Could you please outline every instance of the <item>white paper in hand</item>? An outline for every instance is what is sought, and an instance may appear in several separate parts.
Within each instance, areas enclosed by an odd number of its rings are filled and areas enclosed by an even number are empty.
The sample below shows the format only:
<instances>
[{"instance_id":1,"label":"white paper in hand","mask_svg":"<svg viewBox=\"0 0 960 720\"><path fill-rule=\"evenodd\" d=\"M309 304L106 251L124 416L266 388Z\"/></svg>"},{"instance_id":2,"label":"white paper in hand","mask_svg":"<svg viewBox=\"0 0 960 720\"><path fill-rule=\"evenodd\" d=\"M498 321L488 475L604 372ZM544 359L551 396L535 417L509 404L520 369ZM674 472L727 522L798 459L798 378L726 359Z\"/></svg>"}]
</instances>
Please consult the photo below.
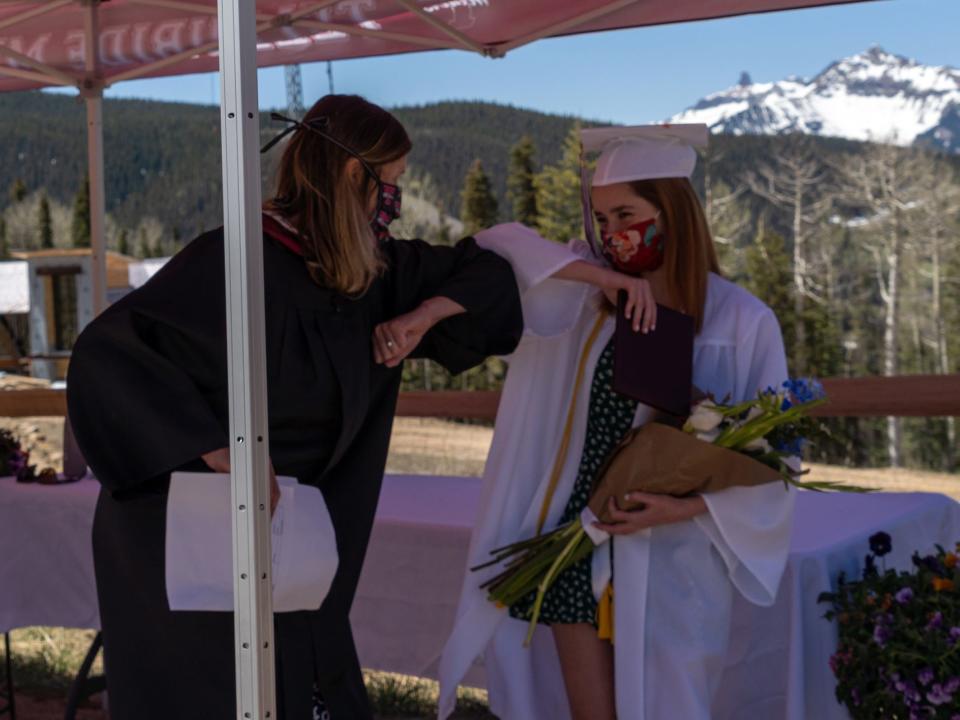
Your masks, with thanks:
<instances>
[{"instance_id":1,"label":"white paper in hand","mask_svg":"<svg viewBox=\"0 0 960 720\"><path fill-rule=\"evenodd\" d=\"M168 601L171 610L210 611L234 611L230 475L215 473L172 473L167 508L165 575ZM274 613L318 609L328 592L338 565L336 541L331 519L320 491L315 487L299 484L294 478L278 477L281 497L271 523L273 603Z\"/></svg>"}]
</instances>

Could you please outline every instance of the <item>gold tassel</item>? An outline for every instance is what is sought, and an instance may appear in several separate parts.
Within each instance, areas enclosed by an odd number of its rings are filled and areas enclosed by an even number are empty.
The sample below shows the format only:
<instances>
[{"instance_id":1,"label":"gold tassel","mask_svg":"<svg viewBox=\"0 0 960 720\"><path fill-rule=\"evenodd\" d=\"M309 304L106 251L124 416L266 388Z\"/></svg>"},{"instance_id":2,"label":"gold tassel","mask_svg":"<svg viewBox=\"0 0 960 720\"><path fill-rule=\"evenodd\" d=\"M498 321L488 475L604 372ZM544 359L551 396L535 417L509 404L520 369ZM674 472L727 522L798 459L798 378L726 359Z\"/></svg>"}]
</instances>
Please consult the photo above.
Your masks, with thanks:
<instances>
[{"instance_id":1,"label":"gold tassel","mask_svg":"<svg viewBox=\"0 0 960 720\"><path fill-rule=\"evenodd\" d=\"M612 644L614 640L613 589L612 583L608 583L598 603L597 613L598 637L602 640L609 640Z\"/></svg>"}]
</instances>

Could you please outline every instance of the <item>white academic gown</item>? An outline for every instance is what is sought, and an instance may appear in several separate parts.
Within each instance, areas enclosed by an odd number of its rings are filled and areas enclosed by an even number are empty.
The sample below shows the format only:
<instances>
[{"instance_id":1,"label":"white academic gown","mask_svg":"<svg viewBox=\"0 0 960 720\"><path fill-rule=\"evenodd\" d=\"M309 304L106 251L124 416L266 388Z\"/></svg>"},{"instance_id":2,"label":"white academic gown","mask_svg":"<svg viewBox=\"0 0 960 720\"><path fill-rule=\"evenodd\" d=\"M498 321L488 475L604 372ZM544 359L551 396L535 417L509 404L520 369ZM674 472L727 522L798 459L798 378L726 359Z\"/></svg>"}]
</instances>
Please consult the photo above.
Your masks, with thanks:
<instances>
[{"instance_id":1,"label":"white academic gown","mask_svg":"<svg viewBox=\"0 0 960 720\"><path fill-rule=\"evenodd\" d=\"M710 705L722 673L734 591L758 605L772 605L787 559L795 492L778 482L750 488L733 488L703 496L710 511L691 520L613 538L616 708L620 720L710 719ZM478 243L510 260L520 285L525 323L525 338L512 356L485 471L480 507L469 550L469 567L487 561L490 550L533 535L561 438L580 354L601 307L599 292L584 284L550 278L564 266L578 259L592 260L582 241L565 246L542 239L533 231L517 223L497 226L477 234ZM549 628L540 625L528 650L521 645L528 626L488 601L478 586L497 569L466 574L455 624L441 659L439 717L444 720L453 710L457 687L478 655L484 657L491 710L504 720L560 720L570 717L557 654ZM721 399L746 400L767 387L777 387L788 377L780 328L772 311L750 293L713 273L709 278L703 327L695 340L693 384ZM571 494L583 448L591 380L598 358L614 331L615 321L611 316L593 346L578 396L570 447L550 508L545 528L555 527ZM598 597L611 575L609 551L593 553L593 590ZM654 411L641 404L634 425L641 425Z\"/></svg>"}]
</instances>

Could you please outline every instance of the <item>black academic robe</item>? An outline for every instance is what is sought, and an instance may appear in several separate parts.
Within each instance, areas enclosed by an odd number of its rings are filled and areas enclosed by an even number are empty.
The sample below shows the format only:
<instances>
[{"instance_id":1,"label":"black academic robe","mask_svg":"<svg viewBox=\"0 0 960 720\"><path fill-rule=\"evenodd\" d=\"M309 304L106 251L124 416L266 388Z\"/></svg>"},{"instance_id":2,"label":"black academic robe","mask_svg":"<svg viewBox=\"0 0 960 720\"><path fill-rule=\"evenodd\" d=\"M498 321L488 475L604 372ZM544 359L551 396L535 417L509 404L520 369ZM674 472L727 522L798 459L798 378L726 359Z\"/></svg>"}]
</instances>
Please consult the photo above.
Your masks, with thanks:
<instances>
[{"instance_id":1,"label":"black academic robe","mask_svg":"<svg viewBox=\"0 0 960 720\"><path fill-rule=\"evenodd\" d=\"M178 469L207 470L199 456L227 445L228 404L223 234L221 229L199 236L172 259L153 279L109 308L83 331L75 345L68 375L68 409L79 446L102 486L94 523L93 543L112 720L225 720L235 718L233 621L231 613L169 611L164 584L165 509L170 472ZM312 282L302 258L272 238L264 238L264 259L270 455L277 472L320 487L334 522L340 565L327 598L318 610L275 615L279 718L310 720L312 685L316 682L335 720L371 718L348 618L374 519L401 376L401 371L374 363L371 338L376 325L413 309L423 300L440 294L462 304L469 312L443 321L430 331L416 351L458 373L491 355L510 353L519 341L523 325L516 283L508 263L467 239L452 247L436 247L420 241L387 240L382 247L389 268L361 299L349 299Z\"/></svg>"}]
</instances>

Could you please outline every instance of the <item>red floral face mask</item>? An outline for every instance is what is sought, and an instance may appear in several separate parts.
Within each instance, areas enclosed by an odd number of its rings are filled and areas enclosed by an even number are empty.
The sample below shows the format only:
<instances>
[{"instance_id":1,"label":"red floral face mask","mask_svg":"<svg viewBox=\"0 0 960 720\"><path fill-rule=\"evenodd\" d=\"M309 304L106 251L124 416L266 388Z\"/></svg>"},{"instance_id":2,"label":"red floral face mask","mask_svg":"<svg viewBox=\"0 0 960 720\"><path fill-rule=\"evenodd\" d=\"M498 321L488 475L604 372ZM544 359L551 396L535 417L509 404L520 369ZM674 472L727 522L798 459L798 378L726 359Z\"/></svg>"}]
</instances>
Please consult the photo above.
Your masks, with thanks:
<instances>
[{"instance_id":1,"label":"red floral face mask","mask_svg":"<svg viewBox=\"0 0 960 720\"><path fill-rule=\"evenodd\" d=\"M615 269L626 274L635 275L656 270L661 266L664 258L664 235L657 230L655 217L632 225L625 229L611 234L603 232L601 236L603 247L603 254Z\"/></svg>"}]
</instances>

